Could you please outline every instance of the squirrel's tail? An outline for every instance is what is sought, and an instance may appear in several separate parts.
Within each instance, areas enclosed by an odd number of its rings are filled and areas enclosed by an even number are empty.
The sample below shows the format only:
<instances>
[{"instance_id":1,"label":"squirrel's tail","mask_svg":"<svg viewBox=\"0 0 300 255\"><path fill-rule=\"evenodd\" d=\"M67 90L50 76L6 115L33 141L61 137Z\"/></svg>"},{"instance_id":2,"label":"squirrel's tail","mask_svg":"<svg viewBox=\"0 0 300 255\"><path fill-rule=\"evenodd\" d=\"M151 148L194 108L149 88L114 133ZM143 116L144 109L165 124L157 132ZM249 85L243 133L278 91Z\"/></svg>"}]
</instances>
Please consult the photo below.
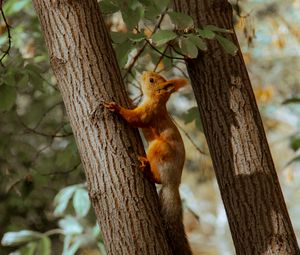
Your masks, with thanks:
<instances>
[{"instance_id":1,"label":"squirrel's tail","mask_svg":"<svg viewBox=\"0 0 300 255\"><path fill-rule=\"evenodd\" d=\"M182 215L182 206L178 186L163 185L161 189L159 194L161 206L161 212L168 240L171 245L171 248L173 252L173 255L192 255L191 249L185 234L184 227L182 220L183 216Z\"/></svg>"}]
</instances>

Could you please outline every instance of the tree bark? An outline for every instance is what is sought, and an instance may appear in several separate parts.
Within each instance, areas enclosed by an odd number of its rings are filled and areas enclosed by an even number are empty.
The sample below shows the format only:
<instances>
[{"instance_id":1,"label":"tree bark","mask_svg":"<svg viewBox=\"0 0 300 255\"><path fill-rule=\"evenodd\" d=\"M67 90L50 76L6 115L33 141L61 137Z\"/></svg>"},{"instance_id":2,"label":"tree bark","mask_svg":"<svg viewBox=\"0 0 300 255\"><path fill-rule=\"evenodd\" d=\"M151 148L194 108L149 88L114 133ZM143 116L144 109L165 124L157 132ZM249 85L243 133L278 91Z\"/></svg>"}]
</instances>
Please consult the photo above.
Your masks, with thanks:
<instances>
[{"instance_id":1,"label":"tree bark","mask_svg":"<svg viewBox=\"0 0 300 255\"><path fill-rule=\"evenodd\" d=\"M208 50L204 52L195 60L187 60L188 70L198 105L218 182L225 207L233 239L237 254L245 255L268 254L300 254L296 239L284 200L265 134L260 116L244 61L240 49L237 55L233 57L226 53L215 40L209 40L208 45ZM175 0L174 9L193 16L196 26L213 25L224 28L233 29L232 16L232 9L227 0L189 0L183 1ZM238 45L236 34L227 34L226 37Z\"/></svg>"},{"instance_id":2,"label":"tree bark","mask_svg":"<svg viewBox=\"0 0 300 255\"><path fill-rule=\"evenodd\" d=\"M83 1L75 0L34 0L35 7L43 32L49 53L51 65L57 80L66 108L85 171L91 200L101 229L108 254L130 254L170 254L170 252L160 218L157 194L154 186L149 183L139 171L139 163L136 156L144 154L142 143L137 131L128 126L119 118L101 106L103 102L115 101L121 105L128 106L128 102L124 86L107 30L96 0L87 0Z\"/></svg>"}]
</instances>

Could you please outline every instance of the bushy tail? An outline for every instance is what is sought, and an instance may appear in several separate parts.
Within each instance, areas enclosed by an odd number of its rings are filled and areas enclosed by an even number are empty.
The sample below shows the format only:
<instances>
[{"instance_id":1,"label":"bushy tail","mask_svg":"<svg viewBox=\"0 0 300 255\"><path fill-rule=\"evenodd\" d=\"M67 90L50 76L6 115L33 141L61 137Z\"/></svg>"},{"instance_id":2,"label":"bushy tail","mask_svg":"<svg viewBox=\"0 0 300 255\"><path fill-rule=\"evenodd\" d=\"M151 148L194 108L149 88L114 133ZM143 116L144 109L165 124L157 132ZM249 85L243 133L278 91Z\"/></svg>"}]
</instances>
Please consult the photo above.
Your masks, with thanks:
<instances>
[{"instance_id":1,"label":"bushy tail","mask_svg":"<svg viewBox=\"0 0 300 255\"><path fill-rule=\"evenodd\" d=\"M161 206L161 212L168 240L171 245L172 250L174 255L192 255L192 253L188 241L186 237L182 220L183 216L182 215L182 206L178 186L169 186L167 185L162 187L159 194Z\"/></svg>"}]
</instances>

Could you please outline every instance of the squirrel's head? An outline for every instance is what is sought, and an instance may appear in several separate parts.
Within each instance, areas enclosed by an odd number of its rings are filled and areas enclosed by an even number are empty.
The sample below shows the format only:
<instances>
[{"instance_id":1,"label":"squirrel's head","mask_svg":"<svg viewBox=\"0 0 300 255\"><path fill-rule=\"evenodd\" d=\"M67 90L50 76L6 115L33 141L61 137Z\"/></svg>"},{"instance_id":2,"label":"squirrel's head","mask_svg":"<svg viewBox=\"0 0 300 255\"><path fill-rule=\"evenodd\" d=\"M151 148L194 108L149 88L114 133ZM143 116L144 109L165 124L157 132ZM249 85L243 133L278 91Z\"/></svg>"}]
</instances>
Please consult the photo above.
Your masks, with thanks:
<instances>
[{"instance_id":1,"label":"squirrel's head","mask_svg":"<svg viewBox=\"0 0 300 255\"><path fill-rule=\"evenodd\" d=\"M148 71L144 71L141 78L142 84L142 88L144 95L148 96L149 97L156 97L167 100L173 92L175 92L188 83L186 79L178 79L166 80L165 78L158 74L154 72Z\"/></svg>"}]
</instances>

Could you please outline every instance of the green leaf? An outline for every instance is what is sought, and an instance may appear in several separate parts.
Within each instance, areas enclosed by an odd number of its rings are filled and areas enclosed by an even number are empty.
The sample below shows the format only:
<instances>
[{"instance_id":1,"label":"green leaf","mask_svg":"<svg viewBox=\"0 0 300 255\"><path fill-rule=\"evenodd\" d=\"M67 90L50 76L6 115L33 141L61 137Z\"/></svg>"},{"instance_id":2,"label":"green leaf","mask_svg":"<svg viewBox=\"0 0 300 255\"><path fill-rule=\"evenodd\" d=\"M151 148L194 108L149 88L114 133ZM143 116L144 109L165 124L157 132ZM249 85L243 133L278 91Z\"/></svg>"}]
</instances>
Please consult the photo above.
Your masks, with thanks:
<instances>
[{"instance_id":1,"label":"green leaf","mask_svg":"<svg viewBox=\"0 0 300 255\"><path fill-rule=\"evenodd\" d=\"M149 5L151 6L146 6L145 9L145 14L144 12L145 19L151 20L155 20L161 13L161 11L154 5Z\"/></svg>"},{"instance_id":2,"label":"green leaf","mask_svg":"<svg viewBox=\"0 0 300 255\"><path fill-rule=\"evenodd\" d=\"M38 239L41 235L41 233L33 231L27 230L20 230L22 231L14 232L9 232L5 233L1 241L1 244L4 246L14 246L18 245L31 241Z\"/></svg>"},{"instance_id":3,"label":"green leaf","mask_svg":"<svg viewBox=\"0 0 300 255\"><path fill-rule=\"evenodd\" d=\"M139 6L133 10L132 8L121 9L122 17L125 23L129 30L132 30L139 22L144 15L144 8L140 6Z\"/></svg>"},{"instance_id":4,"label":"green leaf","mask_svg":"<svg viewBox=\"0 0 300 255\"><path fill-rule=\"evenodd\" d=\"M95 238L99 236L101 233L99 225L96 223L94 227L90 230L93 230L91 232L92 234Z\"/></svg>"},{"instance_id":5,"label":"green leaf","mask_svg":"<svg viewBox=\"0 0 300 255\"><path fill-rule=\"evenodd\" d=\"M173 24L177 26L180 29L189 28L194 26L193 18L186 14L178 12L168 12L168 14Z\"/></svg>"},{"instance_id":6,"label":"green leaf","mask_svg":"<svg viewBox=\"0 0 300 255\"><path fill-rule=\"evenodd\" d=\"M43 91L43 86L44 80L41 74L43 72L42 69L37 66L39 65L27 64L24 69L28 72L29 80L32 85L37 89L41 91Z\"/></svg>"},{"instance_id":7,"label":"green leaf","mask_svg":"<svg viewBox=\"0 0 300 255\"><path fill-rule=\"evenodd\" d=\"M38 252L38 254L41 255L50 255L51 253L51 242L49 238L50 237L44 236L43 236L38 243L38 248L37 246Z\"/></svg>"},{"instance_id":8,"label":"green leaf","mask_svg":"<svg viewBox=\"0 0 300 255\"><path fill-rule=\"evenodd\" d=\"M69 245L64 247L63 255L75 255L78 250L81 246L85 246L90 243L91 243L91 240L89 236L85 235L81 235L79 236L75 236L77 237L73 238L72 242L69 242ZM67 241L69 241L68 239Z\"/></svg>"},{"instance_id":9,"label":"green leaf","mask_svg":"<svg viewBox=\"0 0 300 255\"><path fill-rule=\"evenodd\" d=\"M1 87L0 85L0 111L6 111L10 110L15 103L16 98L17 94L15 88L11 86L9 86L5 84L4 83Z\"/></svg>"},{"instance_id":10,"label":"green leaf","mask_svg":"<svg viewBox=\"0 0 300 255\"><path fill-rule=\"evenodd\" d=\"M70 143L63 149L57 155L55 162L54 162L57 167L65 169L69 169L69 168L74 166L74 162L77 158L76 144L75 143L72 138Z\"/></svg>"},{"instance_id":11,"label":"green leaf","mask_svg":"<svg viewBox=\"0 0 300 255\"><path fill-rule=\"evenodd\" d=\"M227 53L234 56L234 54L235 56L238 50L237 46L232 42L229 40L221 36L217 35L216 34L216 38L221 45Z\"/></svg>"},{"instance_id":12,"label":"green leaf","mask_svg":"<svg viewBox=\"0 0 300 255\"><path fill-rule=\"evenodd\" d=\"M153 42L157 45L162 45L176 38L177 36L177 34L172 31L168 30L160 30L151 36Z\"/></svg>"},{"instance_id":13,"label":"green leaf","mask_svg":"<svg viewBox=\"0 0 300 255\"><path fill-rule=\"evenodd\" d=\"M210 39L216 38L215 37L215 33L213 31L206 29L197 29L197 34L203 38Z\"/></svg>"},{"instance_id":14,"label":"green leaf","mask_svg":"<svg viewBox=\"0 0 300 255\"><path fill-rule=\"evenodd\" d=\"M16 253L11 253L11 255L15 254L18 255L34 255L36 254L37 242L31 242L26 245L22 246L21 248L16 251Z\"/></svg>"},{"instance_id":15,"label":"green leaf","mask_svg":"<svg viewBox=\"0 0 300 255\"><path fill-rule=\"evenodd\" d=\"M188 38L184 38L179 41L179 45L182 53L186 56L190 58L196 58L198 54L198 50L197 48L192 41Z\"/></svg>"},{"instance_id":16,"label":"green leaf","mask_svg":"<svg viewBox=\"0 0 300 255\"><path fill-rule=\"evenodd\" d=\"M104 245L103 242L97 242L97 245L101 253L101 254L106 255L107 253Z\"/></svg>"},{"instance_id":17,"label":"green leaf","mask_svg":"<svg viewBox=\"0 0 300 255\"><path fill-rule=\"evenodd\" d=\"M283 105L288 104L300 103L300 98L294 97L289 99L288 99L282 102Z\"/></svg>"},{"instance_id":18,"label":"green leaf","mask_svg":"<svg viewBox=\"0 0 300 255\"><path fill-rule=\"evenodd\" d=\"M198 109L198 107L191 107L187 112L182 115L182 119L183 119L185 124L191 123L191 122L195 121L195 124L198 129L203 132L203 129L202 124L200 119L200 115Z\"/></svg>"},{"instance_id":19,"label":"green leaf","mask_svg":"<svg viewBox=\"0 0 300 255\"><path fill-rule=\"evenodd\" d=\"M6 85L11 86L12 86L12 87L16 85L16 81L15 77L18 75L18 71L14 70L15 69L11 69L7 71L4 77L5 77L4 80Z\"/></svg>"},{"instance_id":20,"label":"green leaf","mask_svg":"<svg viewBox=\"0 0 300 255\"><path fill-rule=\"evenodd\" d=\"M24 74L23 74L21 79L17 82L18 87L24 88L28 86L29 79L29 75L26 73Z\"/></svg>"},{"instance_id":21,"label":"green leaf","mask_svg":"<svg viewBox=\"0 0 300 255\"><path fill-rule=\"evenodd\" d=\"M222 28L212 25L208 25L203 28L206 30L208 30L216 32L231 33L233 33L233 31L229 29Z\"/></svg>"},{"instance_id":22,"label":"green leaf","mask_svg":"<svg viewBox=\"0 0 300 255\"><path fill-rule=\"evenodd\" d=\"M69 201L73 194L76 190L77 189L77 185L72 185L74 186L70 186L63 189L58 193L54 199L54 203L56 206L53 214L56 216L61 216L67 207Z\"/></svg>"},{"instance_id":23,"label":"green leaf","mask_svg":"<svg viewBox=\"0 0 300 255\"><path fill-rule=\"evenodd\" d=\"M290 147L295 151L297 151L300 147L300 137L293 137L293 138L290 143Z\"/></svg>"},{"instance_id":24,"label":"green leaf","mask_svg":"<svg viewBox=\"0 0 300 255\"><path fill-rule=\"evenodd\" d=\"M85 189L77 189L74 195L73 200L73 204L77 217L81 218L86 216L88 214L90 207L90 202L89 198L88 193Z\"/></svg>"},{"instance_id":25,"label":"green leaf","mask_svg":"<svg viewBox=\"0 0 300 255\"><path fill-rule=\"evenodd\" d=\"M4 6L4 13L7 15L11 15L15 13L17 13L21 11L28 5L30 4L30 0L14 0L16 1L11 1L7 2Z\"/></svg>"},{"instance_id":26,"label":"green leaf","mask_svg":"<svg viewBox=\"0 0 300 255\"><path fill-rule=\"evenodd\" d=\"M139 0L139 2L143 5L148 6L153 5L153 1L151 0Z\"/></svg>"},{"instance_id":27,"label":"green leaf","mask_svg":"<svg viewBox=\"0 0 300 255\"><path fill-rule=\"evenodd\" d=\"M169 6L170 2L170 0L153 0L153 1L155 4L157 8L160 12L165 11L168 6Z\"/></svg>"},{"instance_id":28,"label":"green leaf","mask_svg":"<svg viewBox=\"0 0 300 255\"><path fill-rule=\"evenodd\" d=\"M293 163L300 161L300 155L298 156L297 156L291 160L287 163L286 167L292 164Z\"/></svg>"},{"instance_id":29,"label":"green leaf","mask_svg":"<svg viewBox=\"0 0 300 255\"><path fill-rule=\"evenodd\" d=\"M146 38L144 34L142 33L138 33L136 34L132 33L128 33L128 37L131 41L135 42L139 42L145 39Z\"/></svg>"},{"instance_id":30,"label":"green leaf","mask_svg":"<svg viewBox=\"0 0 300 255\"><path fill-rule=\"evenodd\" d=\"M124 43L116 45L115 50L118 62L120 67L123 68L126 64L128 60L128 57L129 53L132 49L132 45L130 41L128 40L124 42Z\"/></svg>"},{"instance_id":31,"label":"green leaf","mask_svg":"<svg viewBox=\"0 0 300 255\"><path fill-rule=\"evenodd\" d=\"M119 11L119 7L114 4L110 1L106 0L104 0L99 3L101 11L104 14L111 14L116 12Z\"/></svg>"},{"instance_id":32,"label":"green leaf","mask_svg":"<svg viewBox=\"0 0 300 255\"><path fill-rule=\"evenodd\" d=\"M110 35L114 43L118 43L118 44L122 43L126 41L128 37L128 34L123 32L110 32Z\"/></svg>"},{"instance_id":33,"label":"green leaf","mask_svg":"<svg viewBox=\"0 0 300 255\"><path fill-rule=\"evenodd\" d=\"M80 234L83 232L83 228L78 221L74 217L70 216L66 216L66 217L60 220L58 224L59 224L60 228L62 228L64 231L66 235L73 235Z\"/></svg>"},{"instance_id":34,"label":"green leaf","mask_svg":"<svg viewBox=\"0 0 300 255\"><path fill-rule=\"evenodd\" d=\"M207 46L206 44L199 36L195 35L191 34L193 35L189 35L188 37L191 42L198 48L203 51L206 51L207 50Z\"/></svg>"}]
</instances>

